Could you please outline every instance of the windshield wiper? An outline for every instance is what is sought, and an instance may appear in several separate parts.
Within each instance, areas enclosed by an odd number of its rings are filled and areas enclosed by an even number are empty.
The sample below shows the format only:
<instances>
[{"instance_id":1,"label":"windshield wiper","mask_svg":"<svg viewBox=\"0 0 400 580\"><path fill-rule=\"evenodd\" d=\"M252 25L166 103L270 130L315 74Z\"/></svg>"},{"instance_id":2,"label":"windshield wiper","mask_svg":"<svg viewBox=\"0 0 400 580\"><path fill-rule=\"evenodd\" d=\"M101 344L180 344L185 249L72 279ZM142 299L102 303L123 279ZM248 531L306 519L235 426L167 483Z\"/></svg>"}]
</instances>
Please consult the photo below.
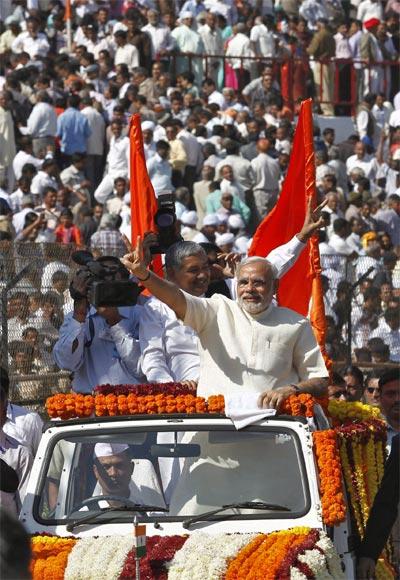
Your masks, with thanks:
<instances>
[{"instance_id":1,"label":"windshield wiper","mask_svg":"<svg viewBox=\"0 0 400 580\"><path fill-rule=\"evenodd\" d=\"M94 513L89 514L84 517L75 519L66 526L66 531L72 532L77 526L92 522L98 517L107 513L123 511L124 512L137 512L141 513L146 512L167 512L170 510L168 508L158 507L160 506L136 504L138 505L123 505L118 507L114 507L110 506L105 508L100 508L100 510Z\"/></svg>"},{"instance_id":2,"label":"windshield wiper","mask_svg":"<svg viewBox=\"0 0 400 580\"><path fill-rule=\"evenodd\" d=\"M226 510L235 508L240 509L248 509L265 510L282 511L289 512L292 510L290 508L277 504L272 504L260 501L246 501L244 502L238 502L230 504L224 505L219 508L202 513L187 519L183 521L182 525L186 530L193 524L199 521L211 519L211 517L218 514Z\"/></svg>"}]
</instances>

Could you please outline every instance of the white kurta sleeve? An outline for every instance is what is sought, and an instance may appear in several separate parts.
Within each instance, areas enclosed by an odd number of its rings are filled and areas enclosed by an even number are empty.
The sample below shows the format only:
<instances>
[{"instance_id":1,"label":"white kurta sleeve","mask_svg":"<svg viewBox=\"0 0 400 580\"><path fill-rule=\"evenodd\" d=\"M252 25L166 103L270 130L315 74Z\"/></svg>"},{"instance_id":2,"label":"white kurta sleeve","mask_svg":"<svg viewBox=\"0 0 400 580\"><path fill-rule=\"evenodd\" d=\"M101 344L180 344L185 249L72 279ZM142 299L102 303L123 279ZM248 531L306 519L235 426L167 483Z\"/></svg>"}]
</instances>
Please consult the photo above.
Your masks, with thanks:
<instances>
[{"instance_id":1,"label":"white kurta sleeve","mask_svg":"<svg viewBox=\"0 0 400 580\"><path fill-rule=\"evenodd\" d=\"M139 335L142 358L142 370L149 382L169 382L174 380L167 363L164 338L165 321L160 311L151 304L147 304L143 309L143 313L140 320Z\"/></svg>"},{"instance_id":2,"label":"white kurta sleeve","mask_svg":"<svg viewBox=\"0 0 400 580\"><path fill-rule=\"evenodd\" d=\"M192 327L199 335L203 330L215 317L217 313L218 307L221 297L217 294L210 298L201 298L193 296L184 292L186 300L187 306L186 314L183 323L188 326Z\"/></svg>"},{"instance_id":3,"label":"white kurta sleeve","mask_svg":"<svg viewBox=\"0 0 400 580\"><path fill-rule=\"evenodd\" d=\"M265 258L276 267L278 272L277 275L278 279L288 272L295 263L306 245L297 238L295 235L289 242L274 249Z\"/></svg>"}]
</instances>

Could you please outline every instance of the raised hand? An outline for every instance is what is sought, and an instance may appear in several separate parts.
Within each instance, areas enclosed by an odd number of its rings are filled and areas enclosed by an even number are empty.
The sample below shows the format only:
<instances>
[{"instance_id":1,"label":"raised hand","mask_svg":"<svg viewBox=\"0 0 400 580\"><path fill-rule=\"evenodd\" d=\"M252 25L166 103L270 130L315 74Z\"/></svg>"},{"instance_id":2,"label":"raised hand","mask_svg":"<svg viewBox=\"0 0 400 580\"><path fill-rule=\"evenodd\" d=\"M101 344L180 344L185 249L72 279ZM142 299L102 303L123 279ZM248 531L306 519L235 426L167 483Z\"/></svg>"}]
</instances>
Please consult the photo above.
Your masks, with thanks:
<instances>
[{"instance_id":1,"label":"raised hand","mask_svg":"<svg viewBox=\"0 0 400 580\"><path fill-rule=\"evenodd\" d=\"M124 240L128 251L120 260L130 273L136 276L139 280L147 278L148 272L146 262L144 256L143 243L139 235L137 238L136 245L134 249L132 249L132 246L127 238Z\"/></svg>"},{"instance_id":2,"label":"raised hand","mask_svg":"<svg viewBox=\"0 0 400 580\"><path fill-rule=\"evenodd\" d=\"M324 226L324 221L321 215L321 211L325 206L328 200L325 200L318 206L313 210L312 208L313 202L311 195L307 201L307 206L305 218L303 225L301 230L297 236L302 242L306 242L317 230Z\"/></svg>"}]
</instances>

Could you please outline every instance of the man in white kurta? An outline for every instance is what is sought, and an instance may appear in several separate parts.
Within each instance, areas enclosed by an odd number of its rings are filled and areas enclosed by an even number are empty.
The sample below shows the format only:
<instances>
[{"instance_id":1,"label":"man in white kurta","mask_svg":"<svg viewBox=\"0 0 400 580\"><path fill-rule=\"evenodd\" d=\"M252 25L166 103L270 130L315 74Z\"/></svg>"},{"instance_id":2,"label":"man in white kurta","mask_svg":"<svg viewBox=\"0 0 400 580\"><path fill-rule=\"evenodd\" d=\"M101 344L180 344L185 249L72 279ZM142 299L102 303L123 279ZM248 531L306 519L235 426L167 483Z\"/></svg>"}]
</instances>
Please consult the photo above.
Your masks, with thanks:
<instances>
[{"instance_id":1,"label":"man in white kurta","mask_svg":"<svg viewBox=\"0 0 400 580\"><path fill-rule=\"evenodd\" d=\"M200 373L200 362L198 336L193 328L181 324L173 310L156 298L152 297L146 304L143 310L140 322L139 336L142 355L142 370L149 382L192 381L198 381ZM293 265L306 245L295 236L292 240L272 251L268 256L268 260L276 266L278 278L282 277ZM236 279L227 279L227 284L233 298L236 297ZM179 286L183 290L190 294L190 288L181 282ZM173 276L168 277L176 282Z\"/></svg>"},{"instance_id":2,"label":"man in white kurta","mask_svg":"<svg viewBox=\"0 0 400 580\"><path fill-rule=\"evenodd\" d=\"M176 43L177 47L181 53L192 53L194 56L189 63L187 56L177 58L176 63L176 75L187 70L190 68L195 76L195 85L201 85L203 71L202 60L198 55L204 54L204 46L200 35L191 28L193 16L190 12L183 12L180 18L182 24L174 29L171 34Z\"/></svg>"},{"instance_id":3,"label":"man in white kurta","mask_svg":"<svg viewBox=\"0 0 400 580\"><path fill-rule=\"evenodd\" d=\"M315 378L328 377L327 371L309 321L291 310L270 304L267 309L258 314L250 314L236 302L217 294L209 299L195 297L185 294L187 308L184 323L197 331L199 336L200 374L197 393L201 396L207 397L218 392L227 395L245 387L249 391L261 393L267 389L275 389Z\"/></svg>"},{"instance_id":4,"label":"man in white kurta","mask_svg":"<svg viewBox=\"0 0 400 580\"><path fill-rule=\"evenodd\" d=\"M200 373L198 393L202 395L225 394L242 389L260 393L261 405L278 408L284 399L298 391L319 396L325 394L327 371L308 320L293 311L271 305L273 295L276 289L277 269L264 258L252 258L241 264L237 276L238 298L235 302L220 295L215 295L211 298L198 297L205 293L209 278L207 254L201 253L186 255L184 250L166 255L167 270L178 266L184 260L188 261L185 276L190 283L191 294L183 291L175 284L161 279L146 268L141 242L139 238L135 250L121 260L127 269L160 300L173 310L177 318L197 332L199 339L200 361Z\"/></svg>"}]
</instances>

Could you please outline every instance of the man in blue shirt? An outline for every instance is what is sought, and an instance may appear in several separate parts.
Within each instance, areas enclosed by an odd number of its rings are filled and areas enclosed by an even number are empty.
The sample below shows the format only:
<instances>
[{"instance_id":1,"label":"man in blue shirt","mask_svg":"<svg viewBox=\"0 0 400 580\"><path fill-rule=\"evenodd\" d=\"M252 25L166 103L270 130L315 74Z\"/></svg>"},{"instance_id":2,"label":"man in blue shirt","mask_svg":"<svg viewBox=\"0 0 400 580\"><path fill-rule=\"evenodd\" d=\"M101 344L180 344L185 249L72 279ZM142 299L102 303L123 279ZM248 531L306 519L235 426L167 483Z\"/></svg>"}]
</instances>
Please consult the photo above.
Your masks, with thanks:
<instances>
[{"instance_id":1,"label":"man in blue shirt","mask_svg":"<svg viewBox=\"0 0 400 580\"><path fill-rule=\"evenodd\" d=\"M91 133L91 131L88 120L79 110L80 98L78 95L72 95L68 97L67 108L59 117L57 123L57 135L61 140L61 151L63 155L64 166L69 165L71 156L75 153L86 153L86 142Z\"/></svg>"}]
</instances>

